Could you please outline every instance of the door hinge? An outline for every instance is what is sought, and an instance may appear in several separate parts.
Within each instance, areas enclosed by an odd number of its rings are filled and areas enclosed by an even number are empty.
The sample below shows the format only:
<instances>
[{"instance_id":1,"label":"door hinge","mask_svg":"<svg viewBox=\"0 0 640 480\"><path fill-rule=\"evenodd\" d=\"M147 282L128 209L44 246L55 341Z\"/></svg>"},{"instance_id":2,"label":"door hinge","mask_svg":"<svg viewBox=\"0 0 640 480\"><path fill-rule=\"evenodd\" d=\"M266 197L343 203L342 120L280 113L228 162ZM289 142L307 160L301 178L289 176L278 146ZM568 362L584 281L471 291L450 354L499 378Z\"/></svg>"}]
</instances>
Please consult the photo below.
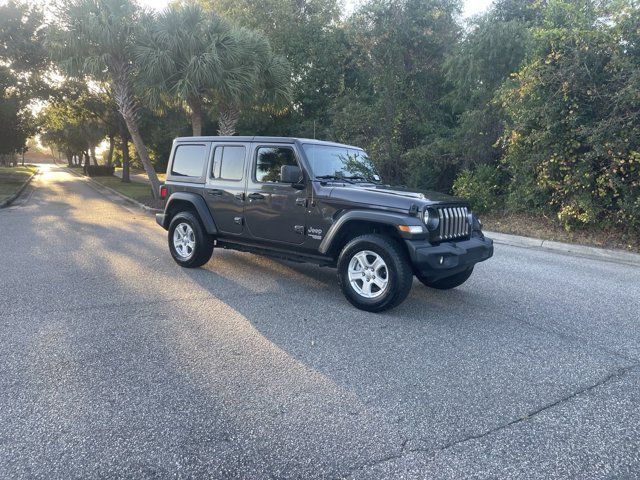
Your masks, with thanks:
<instances>
[{"instance_id":1,"label":"door hinge","mask_svg":"<svg viewBox=\"0 0 640 480\"><path fill-rule=\"evenodd\" d=\"M294 228L295 232L299 234L304 234L304 226L302 225L295 225Z\"/></svg>"}]
</instances>

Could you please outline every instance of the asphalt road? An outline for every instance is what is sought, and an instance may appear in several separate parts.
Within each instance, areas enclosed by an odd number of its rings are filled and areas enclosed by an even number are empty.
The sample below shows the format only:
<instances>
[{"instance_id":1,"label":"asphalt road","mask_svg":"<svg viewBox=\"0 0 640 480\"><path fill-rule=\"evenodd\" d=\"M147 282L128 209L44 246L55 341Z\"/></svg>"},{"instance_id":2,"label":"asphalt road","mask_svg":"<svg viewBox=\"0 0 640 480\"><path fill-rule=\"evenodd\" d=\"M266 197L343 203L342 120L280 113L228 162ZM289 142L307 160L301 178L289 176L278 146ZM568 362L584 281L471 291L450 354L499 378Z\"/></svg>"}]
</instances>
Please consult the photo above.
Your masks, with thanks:
<instances>
[{"instance_id":1,"label":"asphalt road","mask_svg":"<svg viewBox=\"0 0 640 480\"><path fill-rule=\"evenodd\" d=\"M81 179L49 165L15 206L0 211L0 478L414 478L437 479L460 478L640 478L640 268L531 249L497 246L494 258L478 266L470 281L452 292L429 290L416 282L406 303L386 314L370 314L353 309L341 296L333 270L272 260L248 254L218 251L202 270L180 269L170 257L164 232L149 215L106 198Z\"/></svg>"}]
</instances>

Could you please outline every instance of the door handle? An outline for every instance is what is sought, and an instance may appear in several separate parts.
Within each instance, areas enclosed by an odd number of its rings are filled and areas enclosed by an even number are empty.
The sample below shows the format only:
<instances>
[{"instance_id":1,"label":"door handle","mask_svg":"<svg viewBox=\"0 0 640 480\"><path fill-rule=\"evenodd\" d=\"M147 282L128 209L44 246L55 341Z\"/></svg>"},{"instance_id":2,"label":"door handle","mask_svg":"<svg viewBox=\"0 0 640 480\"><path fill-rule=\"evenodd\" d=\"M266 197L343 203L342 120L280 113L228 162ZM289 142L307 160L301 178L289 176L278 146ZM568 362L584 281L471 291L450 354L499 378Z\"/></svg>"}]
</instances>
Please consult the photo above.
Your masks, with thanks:
<instances>
[{"instance_id":1,"label":"door handle","mask_svg":"<svg viewBox=\"0 0 640 480\"><path fill-rule=\"evenodd\" d=\"M307 199L305 198L296 198L295 203L298 206L302 206L306 207L307 205Z\"/></svg>"},{"instance_id":2,"label":"door handle","mask_svg":"<svg viewBox=\"0 0 640 480\"><path fill-rule=\"evenodd\" d=\"M249 201L257 200L261 200L265 198L264 195L263 195L259 193L252 193L248 195Z\"/></svg>"},{"instance_id":3,"label":"door handle","mask_svg":"<svg viewBox=\"0 0 640 480\"><path fill-rule=\"evenodd\" d=\"M223 190L217 189L207 189L206 192L208 195L215 196L220 196L224 194Z\"/></svg>"},{"instance_id":4,"label":"door handle","mask_svg":"<svg viewBox=\"0 0 640 480\"><path fill-rule=\"evenodd\" d=\"M235 194L236 199L241 200L239 201L244 201L245 197L244 191L239 193Z\"/></svg>"}]
</instances>

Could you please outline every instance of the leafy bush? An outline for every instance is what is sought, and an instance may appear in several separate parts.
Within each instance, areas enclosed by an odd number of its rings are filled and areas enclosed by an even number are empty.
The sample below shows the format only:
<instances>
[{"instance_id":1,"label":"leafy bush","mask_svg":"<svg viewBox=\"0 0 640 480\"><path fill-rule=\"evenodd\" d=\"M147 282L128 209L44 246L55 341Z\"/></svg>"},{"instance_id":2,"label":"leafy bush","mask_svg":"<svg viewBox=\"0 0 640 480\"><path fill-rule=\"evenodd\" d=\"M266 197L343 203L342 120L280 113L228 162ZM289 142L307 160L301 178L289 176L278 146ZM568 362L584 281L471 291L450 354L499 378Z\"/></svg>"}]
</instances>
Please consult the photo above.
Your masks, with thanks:
<instances>
[{"instance_id":1,"label":"leafy bush","mask_svg":"<svg viewBox=\"0 0 640 480\"><path fill-rule=\"evenodd\" d=\"M113 176L115 169L112 165L111 167L104 165L90 165L84 167L85 174L91 177L98 176Z\"/></svg>"},{"instance_id":2,"label":"leafy bush","mask_svg":"<svg viewBox=\"0 0 640 480\"><path fill-rule=\"evenodd\" d=\"M504 192L503 188L507 181L507 175L499 167L487 165L481 165L472 170L465 170L454 180L453 190L455 194L469 200L473 210L479 212L494 211L501 208L504 202Z\"/></svg>"}]
</instances>

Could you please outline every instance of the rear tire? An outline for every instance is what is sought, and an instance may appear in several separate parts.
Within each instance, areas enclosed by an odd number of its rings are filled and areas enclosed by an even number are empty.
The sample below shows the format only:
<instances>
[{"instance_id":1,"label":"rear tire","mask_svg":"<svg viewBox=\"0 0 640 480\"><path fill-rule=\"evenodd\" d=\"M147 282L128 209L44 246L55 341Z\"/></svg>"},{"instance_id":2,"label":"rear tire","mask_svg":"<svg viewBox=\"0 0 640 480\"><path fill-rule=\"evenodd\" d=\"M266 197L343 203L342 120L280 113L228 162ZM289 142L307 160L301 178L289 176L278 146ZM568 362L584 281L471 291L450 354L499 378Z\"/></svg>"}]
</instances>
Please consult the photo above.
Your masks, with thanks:
<instances>
[{"instance_id":1,"label":"rear tire","mask_svg":"<svg viewBox=\"0 0 640 480\"><path fill-rule=\"evenodd\" d=\"M434 281L419 273L415 273L418 280L428 287L443 290L451 289L459 286L468 280L472 273L474 268L473 265L467 269L454 275L437 280Z\"/></svg>"},{"instance_id":2,"label":"rear tire","mask_svg":"<svg viewBox=\"0 0 640 480\"><path fill-rule=\"evenodd\" d=\"M213 242L211 238L204 229L198 217L193 213L189 211L183 211L176 214L171 220L168 232L168 241L171 254L175 261L181 266L187 268L197 268L207 263L212 256L213 248Z\"/></svg>"},{"instance_id":3,"label":"rear tire","mask_svg":"<svg viewBox=\"0 0 640 480\"><path fill-rule=\"evenodd\" d=\"M411 288L413 277L412 269L405 252L402 248L394 239L376 234L366 234L352 240L343 248L338 261L338 282L347 300L358 309L373 312L380 312L394 307L401 303L407 296Z\"/></svg>"}]
</instances>

